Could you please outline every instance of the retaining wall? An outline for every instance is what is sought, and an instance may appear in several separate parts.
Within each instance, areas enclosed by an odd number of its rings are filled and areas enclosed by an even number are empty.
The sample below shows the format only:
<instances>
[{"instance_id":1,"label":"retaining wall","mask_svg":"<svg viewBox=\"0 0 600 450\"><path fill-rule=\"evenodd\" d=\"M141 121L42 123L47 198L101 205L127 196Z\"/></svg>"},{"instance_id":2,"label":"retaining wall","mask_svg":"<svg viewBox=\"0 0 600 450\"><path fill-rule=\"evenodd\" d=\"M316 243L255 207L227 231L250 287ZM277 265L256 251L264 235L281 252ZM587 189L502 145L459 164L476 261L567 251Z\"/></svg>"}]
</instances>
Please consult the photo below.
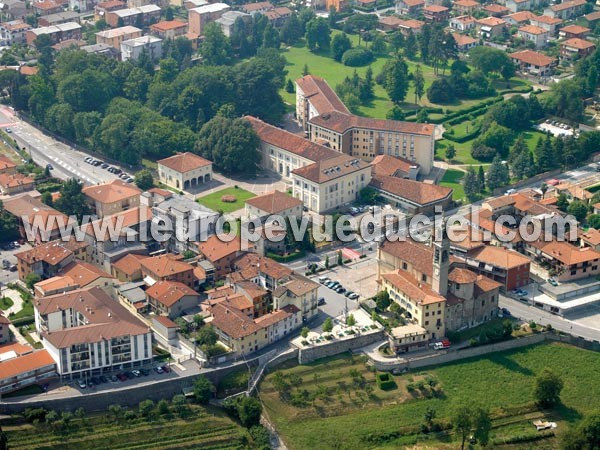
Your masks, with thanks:
<instances>
[{"instance_id":1,"label":"retaining wall","mask_svg":"<svg viewBox=\"0 0 600 450\"><path fill-rule=\"evenodd\" d=\"M375 342L381 341L385 339L385 334L383 330L377 330L354 338L330 342L330 343L304 348L300 348L298 354L298 360L299 364L305 364L318 359L335 355L368 345Z\"/></svg>"}]
</instances>

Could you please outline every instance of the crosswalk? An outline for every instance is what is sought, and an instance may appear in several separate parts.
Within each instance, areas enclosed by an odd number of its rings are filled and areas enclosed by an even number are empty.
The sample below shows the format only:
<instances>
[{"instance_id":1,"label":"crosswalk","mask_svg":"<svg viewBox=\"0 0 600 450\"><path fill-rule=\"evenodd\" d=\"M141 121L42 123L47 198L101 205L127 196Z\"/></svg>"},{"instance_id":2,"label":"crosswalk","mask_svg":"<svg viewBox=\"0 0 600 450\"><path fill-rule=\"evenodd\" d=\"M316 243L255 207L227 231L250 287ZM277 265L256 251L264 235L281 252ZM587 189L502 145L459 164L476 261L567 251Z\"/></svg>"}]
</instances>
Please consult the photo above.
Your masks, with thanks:
<instances>
[{"instance_id":1,"label":"crosswalk","mask_svg":"<svg viewBox=\"0 0 600 450\"><path fill-rule=\"evenodd\" d=\"M91 184L96 184L98 180L95 180L81 173L82 172L68 164L64 161L59 159L55 156L47 156L51 161L62 167L67 171L78 177L82 181L87 182Z\"/></svg>"},{"instance_id":2,"label":"crosswalk","mask_svg":"<svg viewBox=\"0 0 600 450\"><path fill-rule=\"evenodd\" d=\"M8 123L0 123L0 128L9 128L17 126L20 123L16 122L10 122Z\"/></svg>"}]
</instances>

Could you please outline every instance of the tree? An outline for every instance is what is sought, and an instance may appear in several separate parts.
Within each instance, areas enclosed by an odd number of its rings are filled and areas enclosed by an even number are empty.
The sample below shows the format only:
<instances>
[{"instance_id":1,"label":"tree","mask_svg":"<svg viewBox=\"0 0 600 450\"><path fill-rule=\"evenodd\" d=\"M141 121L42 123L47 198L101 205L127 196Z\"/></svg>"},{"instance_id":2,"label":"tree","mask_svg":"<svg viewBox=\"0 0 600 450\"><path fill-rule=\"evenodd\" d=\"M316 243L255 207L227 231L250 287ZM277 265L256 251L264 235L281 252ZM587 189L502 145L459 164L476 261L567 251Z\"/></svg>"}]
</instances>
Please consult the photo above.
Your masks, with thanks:
<instances>
[{"instance_id":1,"label":"tree","mask_svg":"<svg viewBox=\"0 0 600 450\"><path fill-rule=\"evenodd\" d=\"M426 108L420 108L417 113L416 118L416 122L419 123L426 123L429 121L429 117L428 112Z\"/></svg>"},{"instance_id":2,"label":"tree","mask_svg":"<svg viewBox=\"0 0 600 450\"><path fill-rule=\"evenodd\" d=\"M204 325L197 331L196 336L196 343L202 346L213 346L217 343L218 339L218 335L214 329L211 325Z\"/></svg>"},{"instance_id":3,"label":"tree","mask_svg":"<svg viewBox=\"0 0 600 450\"><path fill-rule=\"evenodd\" d=\"M303 327L301 331L301 337L305 339L306 339L310 331L311 330L307 327Z\"/></svg>"},{"instance_id":4,"label":"tree","mask_svg":"<svg viewBox=\"0 0 600 450\"><path fill-rule=\"evenodd\" d=\"M544 108L550 113L566 119L571 122L576 123L581 121L583 117L584 109L582 86L578 79L567 79L551 85L549 93L544 99Z\"/></svg>"},{"instance_id":5,"label":"tree","mask_svg":"<svg viewBox=\"0 0 600 450\"><path fill-rule=\"evenodd\" d=\"M469 167L463 179L463 186L466 197L471 200L477 197L480 192L480 184L476 173L472 166Z\"/></svg>"},{"instance_id":6,"label":"tree","mask_svg":"<svg viewBox=\"0 0 600 450\"><path fill-rule=\"evenodd\" d=\"M279 49L281 43L279 34L278 30L271 25L271 23L268 23L264 30L262 42L262 48L268 48Z\"/></svg>"},{"instance_id":7,"label":"tree","mask_svg":"<svg viewBox=\"0 0 600 450\"><path fill-rule=\"evenodd\" d=\"M163 399L161 399L157 404L157 409L159 414L164 415L169 413L169 405L167 400Z\"/></svg>"},{"instance_id":8,"label":"tree","mask_svg":"<svg viewBox=\"0 0 600 450\"><path fill-rule=\"evenodd\" d=\"M485 188L486 182L485 173L483 168L484 167L480 165L478 169L478 183L479 181L480 190L484 190Z\"/></svg>"},{"instance_id":9,"label":"tree","mask_svg":"<svg viewBox=\"0 0 600 450\"><path fill-rule=\"evenodd\" d=\"M413 75L413 82L415 93L415 103L419 102L424 94L424 90L425 82L423 74L420 65L417 65L415 71Z\"/></svg>"},{"instance_id":10,"label":"tree","mask_svg":"<svg viewBox=\"0 0 600 450\"><path fill-rule=\"evenodd\" d=\"M331 50L333 58L336 61L341 62L343 56L346 51L352 48L352 44L350 40L346 34L342 33L343 34L338 34L334 35L331 41Z\"/></svg>"},{"instance_id":11,"label":"tree","mask_svg":"<svg viewBox=\"0 0 600 450\"><path fill-rule=\"evenodd\" d=\"M346 325L348 326L352 326L356 325L356 320L353 315L354 314L350 314L346 319Z\"/></svg>"},{"instance_id":12,"label":"tree","mask_svg":"<svg viewBox=\"0 0 600 450\"><path fill-rule=\"evenodd\" d=\"M227 173L237 173L254 174L260 159L260 155L258 151L259 139L249 123L241 119L230 119L217 116L212 119L201 128L196 145L197 152L214 163L215 167Z\"/></svg>"},{"instance_id":13,"label":"tree","mask_svg":"<svg viewBox=\"0 0 600 450\"><path fill-rule=\"evenodd\" d=\"M408 72L408 68L406 62L400 58L395 58L386 62L382 70L383 85L391 101L397 105L405 99L409 87Z\"/></svg>"},{"instance_id":14,"label":"tree","mask_svg":"<svg viewBox=\"0 0 600 450\"><path fill-rule=\"evenodd\" d=\"M286 83L286 88L285 88L287 93L291 93L290 94L295 92L295 90L293 82L292 83L291 79L288 79Z\"/></svg>"},{"instance_id":15,"label":"tree","mask_svg":"<svg viewBox=\"0 0 600 450\"><path fill-rule=\"evenodd\" d=\"M346 51L343 55L341 60L342 64L352 67L358 67L363 66L369 64L373 61L374 57L373 53L368 49L364 47L356 47Z\"/></svg>"},{"instance_id":16,"label":"tree","mask_svg":"<svg viewBox=\"0 0 600 450\"><path fill-rule=\"evenodd\" d=\"M456 149L454 145L449 143L446 149L446 159L449 161L453 160L453 159L456 155Z\"/></svg>"},{"instance_id":17,"label":"tree","mask_svg":"<svg viewBox=\"0 0 600 450\"><path fill-rule=\"evenodd\" d=\"M262 412L262 405L260 401L254 397L249 397L243 396L238 399L237 404L237 414L241 423L244 427L249 428L256 426L260 424L260 419Z\"/></svg>"},{"instance_id":18,"label":"tree","mask_svg":"<svg viewBox=\"0 0 600 450\"><path fill-rule=\"evenodd\" d=\"M561 450L590 450L599 448L600 438L600 412L596 411L587 414L584 418L567 432L563 437L561 444Z\"/></svg>"},{"instance_id":19,"label":"tree","mask_svg":"<svg viewBox=\"0 0 600 450\"><path fill-rule=\"evenodd\" d=\"M598 214L592 214L588 217L587 221L589 226L597 230L600 230L600 215Z\"/></svg>"},{"instance_id":20,"label":"tree","mask_svg":"<svg viewBox=\"0 0 600 450\"><path fill-rule=\"evenodd\" d=\"M40 281L41 281L41 278L39 274L33 272L28 274L27 274L25 278L25 283L29 289L33 289L34 285Z\"/></svg>"},{"instance_id":21,"label":"tree","mask_svg":"<svg viewBox=\"0 0 600 450\"><path fill-rule=\"evenodd\" d=\"M408 38L407 36L404 48L404 56L409 59L411 60L415 58L418 50L418 44L415 36L414 33L409 33Z\"/></svg>"},{"instance_id":22,"label":"tree","mask_svg":"<svg viewBox=\"0 0 600 450\"><path fill-rule=\"evenodd\" d=\"M494 189L505 186L509 183L510 179L507 164L505 165L498 154L494 159L488 171L487 182L488 187L493 191Z\"/></svg>"},{"instance_id":23,"label":"tree","mask_svg":"<svg viewBox=\"0 0 600 450\"><path fill-rule=\"evenodd\" d=\"M564 211L566 212L568 208L569 204L567 197L565 193L560 193L557 199L556 205L559 210Z\"/></svg>"},{"instance_id":24,"label":"tree","mask_svg":"<svg viewBox=\"0 0 600 450\"><path fill-rule=\"evenodd\" d=\"M383 35L378 33L373 39L372 43L371 44L371 50L374 54L379 56L384 55L386 54L388 49L386 41Z\"/></svg>"},{"instance_id":25,"label":"tree","mask_svg":"<svg viewBox=\"0 0 600 450\"><path fill-rule=\"evenodd\" d=\"M193 389L194 397L199 403L206 404L210 399L214 390L213 384L203 375L199 375L197 379L195 380Z\"/></svg>"},{"instance_id":26,"label":"tree","mask_svg":"<svg viewBox=\"0 0 600 450\"><path fill-rule=\"evenodd\" d=\"M454 429L460 438L461 440L461 450L464 450L465 443L468 436L471 431L472 427L472 421L470 408L467 406L459 406L455 411L452 418L452 421Z\"/></svg>"},{"instance_id":27,"label":"tree","mask_svg":"<svg viewBox=\"0 0 600 450\"><path fill-rule=\"evenodd\" d=\"M151 418L155 406L153 401L149 399L140 402L138 408L140 415L144 417Z\"/></svg>"},{"instance_id":28,"label":"tree","mask_svg":"<svg viewBox=\"0 0 600 450\"><path fill-rule=\"evenodd\" d=\"M389 294L386 290L385 290L378 292L374 298L375 301L378 309L381 311L385 311L392 303Z\"/></svg>"},{"instance_id":29,"label":"tree","mask_svg":"<svg viewBox=\"0 0 600 450\"><path fill-rule=\"evenodd\" d=\"M329 317L327 317L324 322L322 328L324 332L328 333L332 331L333 327L333 323L331 318Z\"/></svg>"},{"instance_id":30,"label":"tree","mask_svg":"<svg viewBox=\"0 0 600 450\"><path fill-rule=\"evenodd\" d=\"M389 35L389 41L391 46L394 50L395 53L398 54L400 49L404 47L405 43L405 39L403 34L398 31L396 31Z\"/></svg>"},{"instance_id":31,"label":"tree","mask_svg":"<svg viewBox=\"0 0 600 450\"><path fill-rule=\"evenodd\" d=\"M49 192L44 192L41 196L41 201L45 204L49 206L53 206L53 201L52 194Z\"/></svg>"},{"instance_id":32,"label":"tree","mask_svg":"<svg viewBox=\"0 0 600 450\"><path fill-rule=\"evenodd\" d=\"M216 23L212 22L207 25L204 29L204 40L201 46L200 51L204 63L208 65L221 65L229 63L229 57L231 54L231 50L228 38L224 35L220 26Z\"/></svg>"},{"instance_id":33,"label":"tree","mask_svg":"<svg viewBox=\"0 0 600 450\"><path fill-rule=\"evenodd\" d=\"M306 32L305 36L308 48L312 52L319 50L325 50L329 48L331 31L328 24L327 20L319 17L311 19L306 25Z\"/></svg>"},{"instance_id":34,"label":"tree","mask_svg":"<svg viewBox=\"0 0 600 450\"><path fill-rule=\"evenodd\" d=\"M541 407L546 408L554 406L560 402L560 394L563 388L563 383L562 379L549 369L546 368L536 377L534 391L534 397L536 401Z\"/></svg>"},{"instance_id":35,"label":"tree","mask_svg":"<svg viewBox=\"0 0 600 450\"><path fill-rule=\"evenodd\" d=\"M281 40L286 44L291 45L298 41L303 35L302 25L300 22L296 13L293 13L287 20L283 26L280 33Z\"/></svg>"},{"instance_id":36,"label":"tree","mask_svg":"<svg viewBox=\"0 0 600 450\"><path fill-rule=\"evenodd\" d=\"M303 67L302 74L302 76L306 76L310 74L310 72L307 64L305 63Z\"/></svg>"},{"instance_id":37,"label":"tree","mask_svg":"<svg viewBox=\"0 0 600 450\"><path fill-rule=\"evenodd\" d=\"M473 415L473 425L474 429L473 436L482 447L486 447L489 441L489 433L491 429L492 425L490 417L488 410L481 408L477 408Z\"/></svg>"},{"instance_id":38,"label":"tree","mask_svg":"<svg viewBox=\"0 0 600 450\"><path fill-rule=\"evenodd\" d=\"M135 173L135 183L141 190L146 191L150 189L154 186L154 181L151 172L147 169L143 169Z\"/></svg>"},{"instance_id":39,"label":"tree","mask_svg":"<svg viewBox=\"0 0 600 450\"><path fill-rule=\"evenodd\" d=\"M165 13L165 20L167 21L171 21L174 19L173 14L173 10L171 6L170 6L166 8Z\"/></svg>"},{"instance_id":40,"label":"tree","mask_svg":"<svg viewBox=\"0 0 600 450\"><path fill-rule=\"evenodd\" d=\"M82 192L83 185L76 179L68 179L63 185L60 190L60 196L54 204L55 208L62 212L68 216L75 215L79 221L85 215L90 214L90 210L85 196Z\"/></svg>"},{"instance_id":41,"label":"tree","mask_svg":"<svg viewBox=\"0 0 600 450\"><path fill-rule=\"evenodd\" d=\"M576 218L578 222L582 222L586 217L588 212L588 208L586 204L579 200L573 200L569 205L567 209L568 214L572 215Z\"/></svg>"}]
</instances>

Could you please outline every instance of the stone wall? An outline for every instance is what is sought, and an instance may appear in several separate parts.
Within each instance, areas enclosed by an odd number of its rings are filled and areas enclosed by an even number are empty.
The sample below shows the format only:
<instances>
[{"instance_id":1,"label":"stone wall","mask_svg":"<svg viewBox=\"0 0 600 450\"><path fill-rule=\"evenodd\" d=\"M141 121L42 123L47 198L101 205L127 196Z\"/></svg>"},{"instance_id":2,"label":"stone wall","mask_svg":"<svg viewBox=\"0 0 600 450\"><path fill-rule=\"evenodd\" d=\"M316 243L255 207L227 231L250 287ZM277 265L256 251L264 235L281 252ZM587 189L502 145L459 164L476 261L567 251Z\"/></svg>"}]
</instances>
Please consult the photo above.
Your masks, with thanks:
<instances>
[{"instance_id":1,"label":"stone wall","mask_svg":"<svg viewBox=\"0 0 600 450\"><path fill-rule=\"evenodd\" d=\"M491 353L503 351L535 344L545 341L551 335L544 333L540 333L524 337L501 342L494 344L466 348L457 350L452 348L447 350L437 352L434 354L418 358L397 360L399 359L390 359L390 361L372 360L373 365L380 371L396 371L400 372L434 365L439 365L463 359L480 356Z\"/></svg>"},{"instance_id":2,"label":"stone wall","mask_svg":"<svg viewBox=\"0 0 600 450\"><path fill-rule=\"evenodd\" d=\"M349 339L339 340L335 340L329 343L320 345L303 348L300 348L298 354L298 360L299 364L305 364L321 358L332 356L365 346L386 339L384 331L380 329Z\"/></svg>"}]
</instances>

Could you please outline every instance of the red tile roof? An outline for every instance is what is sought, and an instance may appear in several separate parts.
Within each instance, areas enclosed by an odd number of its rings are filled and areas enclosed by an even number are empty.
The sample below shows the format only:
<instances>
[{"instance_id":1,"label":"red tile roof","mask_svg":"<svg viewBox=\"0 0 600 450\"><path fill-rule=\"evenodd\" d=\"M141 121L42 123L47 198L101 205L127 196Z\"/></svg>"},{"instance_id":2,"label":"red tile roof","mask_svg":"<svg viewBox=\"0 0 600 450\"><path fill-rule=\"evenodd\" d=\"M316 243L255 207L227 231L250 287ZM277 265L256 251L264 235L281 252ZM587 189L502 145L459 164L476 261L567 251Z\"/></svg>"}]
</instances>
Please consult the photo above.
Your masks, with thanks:
<instances>
[{"instance_id":1,"label":"red tile roof","mask_svg":"<svg viewBox=\"0 0 600 450\"><path fill-rule=\"evenodd\" d=\"M530 50L524 50L522 51L509 54L509 57L516 60L521 62L539 67L543 67L551 65L556 60L541 53Z\"/></svg>"},{"instance_id":2,"label":"red tile roof","mask_svg":"<svg viewBox=\"0 0 600 450\"><path fill-rule=\"evenodd\" d=\"M518 31L524 33L535 35L540 35L548 33L549 32L545 29L534 25L526 25L519 28Z\"/></svg>"},{"instance_id":3,"label":"red tile roof","mask_svg":"<svg viewBox=\"0 0 600 450\"><path fill-rule=\"evenodd\" d=\"M411 274L403 270L399 270L396 272L384 274L383 273L382 278L394 286L398 290L404 293L412 300L421 305L431 304L446 301L446 299L433 290L429 285L420 282Z\"/></svg>"},{"instance_id":4,"label":"red tile roof","mask_svg":"<svg viewBox=\"0 0 600 450\"><path fill-rule=\"evenodd\" d=\"M396 157L388 155L377 155L371 162L374 175L383 176L399 176L399 174L409 174L411 167L420 167L417 163L400 157Z\"/></svg>"},{"instance_id":5,"label":"red tile roof","mask_svg":"<svg viewBox=\"0 0 600 450\"><path fill-rule=\"evenodd\" d=\"M443 201L452 195L453 190L447 187L410 180L396 177L386 176L380 176L376 175L371 179L370 186L374 188L403 198L420 206L427 205L434 202Z\"/></svg>"},{"instance_id":6,"label":"red tile roof","mask_svg":"<svg viewBox=\"0 0 600 450\"><path fill-rule=\"evenodd\" d=\"M147 297L154 299L168 308L173 306L177 302L186 296L192 296L199 297L198 293L183 283L171 281L159 281L146 290Z\"/></svg>"},{"instance_id":7,"label":"red tile roof","mask_svg":"<svg viewBox=\"0 0 600 450\"><path fill-rule=\"evenodd\" d=\"M0 379L5 380L23 374L48 367L56 363L46 350L41 350L36 352L28 354L15 358L0 363Z\"/></svg>"},{"instance_id":8,"label":"red tile roof","mask_svg":"<svg viewBox=\"0 0 600 450\"><path fill-rule=\"evenodd\" d=\"M164 32L175 29L179 28L183 28L187 27L188 23L183 21L177 20L173 20L169 21L161 21L150 26L151 30L160 32Z\"/></svg>"},{"instance_id":9,"label":"red tile roof","mask_svg":"<svg viewBox=\"0 0 600 450\"><path fill-rule=\"evenodd\" d=\"M212 165L212 162L202 157L189 152L179 153L173 156L157 161L157 163L180 173L184 173L207 166Z\"/></svg>"},{"instance_id":10,"label":"red tile roof","mask_svg":"<svg viewBox=\"0 0 600 450\"><path fill-rule=\"evenodd\" d=\"M293 174L316 183L325 183L338 178L366 169L370 168L370 164L362 160L340 153L339 152L337 157L316 162L293 170Z\"/></svg>"},{"instance_id":11,"label":"red tile roof","mask_svg":"<svg viewBox=\"0 0 600 450\"><path fill-rule=\"evenodd\" d=\"M561 46L570 47L577 48L575 49L582 50L587 49L596 46L591 42L583 39L577 38L570 38L572 39L568 39L561 43Z\"/></svg>"},{"instance_id":12,"label":"red tile roof","mask_svg":"<svg viewBox=\"0 0 600 450\"><path fill-rule=\"evenodd\" d=\"M121 180L115 179L113 181L99 185L83 187L82 191L86 196L101 203L111 203L139 196L143 192L135 186L134 186Z\"/></svg>"},{"instance_id":13,"label":"red tile roof","mask_svg":"<svg viewBox=\"0 0 600 450\"><path fill-rule=\"evenodd\" d=\"M143 270L146 270L154 274L160 278L168 277L177 274L189 271L193 271L193 266L182 261L178 261L172 257L175 255L165 254L159 256L151 257L140 260L140 264Z\"/></svg>"},{"instance_id":14,"label":"red tile roof","mask_svg":"<svg viewBox=\"0 0 600 450\"><path fill-rule=\"evenodd\" d=\"M312 75L306 75L301 78L296 80L296 83L303 93L305 98L309 100L313 107L317 110L318 114L323 114L334 111L350 114L350 112L325 80L320 77Z\"/></svg>"},{"instance_id":15,"label":"red tile roof","mask_svg":"<svg viewBox=\"0 0 600 450\"><path fill-rule=\"evenodd\" d=\"M275 190L275 191L251 198L246 201L246 204L254 207L262 211L264 211L270 214L275 214L296 207L302 207L303 203L302 201L280 191Z\"/></svg>"}]
</instances>

